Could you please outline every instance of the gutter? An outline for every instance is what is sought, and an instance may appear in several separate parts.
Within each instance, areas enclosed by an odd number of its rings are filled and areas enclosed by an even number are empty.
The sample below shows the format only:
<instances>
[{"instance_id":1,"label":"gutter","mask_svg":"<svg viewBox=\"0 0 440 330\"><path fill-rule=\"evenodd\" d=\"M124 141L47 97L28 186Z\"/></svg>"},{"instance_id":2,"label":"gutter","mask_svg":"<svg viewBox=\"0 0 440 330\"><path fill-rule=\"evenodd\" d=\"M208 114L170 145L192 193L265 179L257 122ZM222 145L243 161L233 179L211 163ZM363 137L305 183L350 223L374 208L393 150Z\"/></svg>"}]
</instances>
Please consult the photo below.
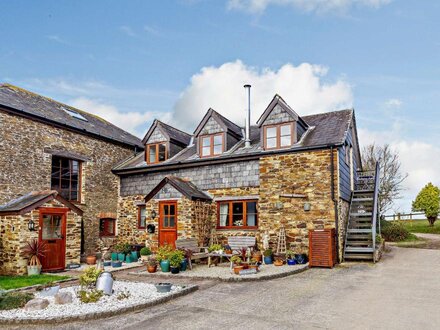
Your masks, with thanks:
<instances>
[{"instance_id":1,"label":"gutter","mask_svg":"<svg viewBox=\"0 0 440 330\"><path fill-rule=\"evenodd\" d=\"M334 146L331 146L330 149L331 154L330 155L330 160L331 182L331 198L334 204L335 220L335 233L336 237L335 238L337 256L336 254L337 262L338 263L340 262L339 255L339 224L338 219L339 221L338 212L338 202L336 198L335 191L335 186L334 181L335 177L334 156Z\"/></svg>"},{"instance_id":2,"label":"gutter","mask_svg":"<svg viewBox=\"0 0 440 330\"><path fill-rule=\"evenodd\" d=\"M288 149L271 151L267 151L249 154L232 155L224 158L209 159L197 159L189 161L181 161L172 164L156 165L138 168L118 169L116 168L112 169L112 173L119 175L124 175L146 173L151 173L163 171L211 165L230 163L244 161L257 160L265 156L293 153L305 151L318 150L332 149L336 147L343 146L341 142L336 144L327 144L310 147L300 147L293 149Z\"/></svg>"}]
</instances>

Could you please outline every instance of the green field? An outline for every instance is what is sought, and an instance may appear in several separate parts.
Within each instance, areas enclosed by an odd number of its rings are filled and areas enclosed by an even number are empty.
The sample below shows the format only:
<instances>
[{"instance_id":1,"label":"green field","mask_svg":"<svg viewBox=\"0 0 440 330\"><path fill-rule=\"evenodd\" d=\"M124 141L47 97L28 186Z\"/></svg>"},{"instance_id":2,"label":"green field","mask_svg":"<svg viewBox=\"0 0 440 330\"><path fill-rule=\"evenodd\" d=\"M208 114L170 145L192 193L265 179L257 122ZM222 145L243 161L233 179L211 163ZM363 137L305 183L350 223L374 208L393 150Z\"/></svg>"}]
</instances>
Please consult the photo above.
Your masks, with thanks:
<instances>
[{"instance_id":1,"label":"green field","mask_svg":"<svg viewBox=\"0 0 440 330\"><path fill-rule=\"evenodd\" d=\"M429 226L429 224L427 220L406 220L404 221L399 221L403 226L413 233L421 233L436 234L440 234L440 219L435 222L433 227Z\"/></svg>"},{"instance_id":2,"label":"green field","mask_svg":"<svg viewBox=\"0 0 440 330\"><path fill-rule=\"evenodd\" d=\"M69 276L48 275L44 274L45 275L21 276L0 276L0 289L6 290L20 288L40 284L46 284L51 282L58 281L70 278Z\"/></svg>"}]
</instances>

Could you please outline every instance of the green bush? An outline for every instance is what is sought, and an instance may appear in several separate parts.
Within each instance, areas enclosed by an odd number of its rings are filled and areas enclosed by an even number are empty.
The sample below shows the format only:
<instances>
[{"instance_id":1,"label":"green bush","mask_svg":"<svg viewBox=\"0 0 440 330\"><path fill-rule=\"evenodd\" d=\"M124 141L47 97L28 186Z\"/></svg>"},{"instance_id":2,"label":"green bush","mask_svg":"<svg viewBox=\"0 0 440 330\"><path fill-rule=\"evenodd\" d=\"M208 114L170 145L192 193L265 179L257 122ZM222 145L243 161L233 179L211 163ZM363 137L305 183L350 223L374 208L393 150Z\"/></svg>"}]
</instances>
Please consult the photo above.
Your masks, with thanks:
<instances>
[{"instance_id":1,"label":"green bush","mask_svg":"<svg viewBox=\"0 0 440 330\"><path fill-rule=\"evenodd\" d=\"M79 278L79 282L82 288L90 288L94 287L98 278L102 271L101 270L94 267L87 267L80 276Z\"/></svg>"},{"instance_id":2,"label":"green bush","mask_svg":"<svg viewBox=\"0 0 440 330\"><path fill-rule=\"evenodd\" d=\"M143 247L142 249L141 247L140 254L142 256L147 256L152 254L151 250L149 250L151 249L147 247Z\"/></svg>"},{"instance_id":3,"label":"green bush","mask_svg":"<svg viewBox=\"0 0 440 330\"><path fill-rule=\"evenodd\" d=\"M2 294L0 296L0 310L8 310L20 308L24 307L26 303L34 298L34 295L30 293L12 292L8 293Z\"/></svg>"},{"instance_id":4,"label":"green bush","mask_svg":"<svg viewBox=\"0 0 440 330\"><path fill-rule=\"evenodd\" d=\"M184 259L184 252L180 250L175 250L169 254L169 256L170 266L175 268L179 267L181 263Z\"/></svg>"},{"instance_id":5,"label":"green bush","mask_svg":"<svg viewBox=\"0 0 440 330\"><path fill-rule=\"evenodd\" d=\"M409 238L410 237L410 233L401 223L395 222L382 222L382 233L381 233L384 240L393 242L397 242L402 241Z\"/></svg>"},{"instance_id":6,"label":"green bush","mask_svg":"<svg viewBox=\"0 0 440 330\"><path fill-rule=\"evenodd\" d=\"M79 299L82 303L94 303L98 302L103 295L103 292L100 290L92 289L94 290L79 290L77 295Z\"/></svg>"},{"instance_id":7,"label":"green bush","mask_svg":"<svg viewBox=\"0 0 440 330\"><path fill-rule=\"evenodd\" d=\"M167 260L169 259L169 255L172 253L173 249L173 247L169 245L164 245L160 247L159 246L156 256L156 258L159 263L163 260Z\"/></svg>"}]
</instances>

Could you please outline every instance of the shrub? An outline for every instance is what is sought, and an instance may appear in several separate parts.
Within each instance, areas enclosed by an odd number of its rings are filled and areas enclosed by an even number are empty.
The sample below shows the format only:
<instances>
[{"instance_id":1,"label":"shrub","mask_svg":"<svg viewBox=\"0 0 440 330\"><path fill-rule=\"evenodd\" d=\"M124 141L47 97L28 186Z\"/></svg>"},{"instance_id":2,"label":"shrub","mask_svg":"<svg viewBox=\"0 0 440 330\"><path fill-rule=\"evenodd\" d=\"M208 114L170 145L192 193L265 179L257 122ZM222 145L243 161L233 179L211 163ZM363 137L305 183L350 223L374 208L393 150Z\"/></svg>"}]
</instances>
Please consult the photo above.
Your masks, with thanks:
<instances>
[{"instance_id":1,"label":"shrub","mask_svg":"<svg viewBox=\"0 0 440 330\"><path fill-rule=\"evenodd\" d=\"M8 292L10 293L5 293L0 295L0 310L8 310L20 308L24 307L26 303L34 298L34 295L30 293L12 292Z\"/></svg>"},{"instance_id":2,"label":"shrub","mask_svg":"<svg viewBox=\"0 0 440 330\"><path fill-rule=\"evenodd\" d=\"M263 253L263 254L265 257L269 257L272 256L273 252L272 249L266 249Z\"/></svg>"},{"instance_id":3,"label":"shrub","mask_svg":"<svg viewBox=\"0 0 440 330\"><path fill-rule=\"evenodd\" d=\"M184 252L180 250L173 250L169 255L170 266L175 268L180 267L181 262L184 260Z\"/></svg>"},{"instance_id":4,"label":"shrub","mask_svg":"<svg viewBox=\"0 0 440 330\"><path fill-rule=\"evenodd\" d=\"M428 183L419 193L415 199L412 204L412 211L419 211L424 212L429 222L430 226L433 226L437 218L440 211L440 190L436 185L435 187L432 183Z\"/></svg>"},{"instance_id":5,"label":"shrub","mask_svg":"<svg viewBox=\"0 0 440 330\"><path fill-rule=\"evenodd\" d=\"M222 250L222 246L219 244L214 244L210 246L209 245L208 252L212 252Z\"/></svg>"},{"instance_id":6,"label":"shrub","mask_svg":"<svg viewBox=\"0 0 440 330\"><path fill-rule=\"evenodd\" d=\"M94 287L98 278L102 271L101 270L96 268L97 267L87 267L80 276L79 278L79 282L82 288L90 288Z\"/></svg>"},{"instance_id":7,"label":"shrub","mask_svg":"<svg viewBox=\"0 0 440 330\"><path fill-rule=\"evenodd\" d=\"M168 260L170 254L173 250L172 246L168 245L164 245L164 246L159 247L156 256L156 258L159 263L163 260Z\"/></svg>"},{"instance_id":8,"label":"shrub","mask_svg":"<svg viewBox=\"0 0 440 330\"><path fill-rule=\"evenodd\" d=\"M77 295L79 299L82 303L94 303L98 302L103 295L103 292L100 290L92 289L94 290L79 290Z\"/></svg>"},{"instance_id":9,"label":"shrub","mask_svg":"<svg viewBox=\"0 0 440 330\"><path fill-rule=\"evenodd\" d=\"M147 247L143 247L142 249L141 247L140 254L142 256L147 256L152 254L151 250L149 250L151 249Z\"/></svg>"},{"instance_id":10,"label":"shrub","mask_svg":"<svg viewBox=\"0 0 440 330\"><path fill-rule=\"evenodd\" d=\"M401 223L395 222L390 222L383 225L382 230L382 237L387 241L396 242L404 240L410 237L410 233Z\"/></svg>"}]
</instances>

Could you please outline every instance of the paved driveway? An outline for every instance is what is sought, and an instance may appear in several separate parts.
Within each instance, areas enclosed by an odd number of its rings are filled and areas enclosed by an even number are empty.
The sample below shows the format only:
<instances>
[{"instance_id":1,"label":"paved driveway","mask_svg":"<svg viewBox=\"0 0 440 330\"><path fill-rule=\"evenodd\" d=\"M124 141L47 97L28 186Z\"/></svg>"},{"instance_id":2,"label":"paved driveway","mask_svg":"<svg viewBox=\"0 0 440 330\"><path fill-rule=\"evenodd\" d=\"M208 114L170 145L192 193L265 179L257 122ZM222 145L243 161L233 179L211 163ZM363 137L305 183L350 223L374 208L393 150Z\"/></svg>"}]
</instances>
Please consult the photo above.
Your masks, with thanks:
<instances>
[{"instance_id":1,"label":"paved driveway","mask_svg":"<svg viewBox=\"0 0 440 330\"><path fill-rule=\"evenodd\" d=\"M189 296L183 297L175 301L139 312L115 317L104 320L81 323L73 323L56 329L148 329L152 328L173 329L299 329L321 328L344 329L440 329L440 250L406 249L393 247L379 264L354 264L342 265L332 270L322 269L313 269L301 274L273 281L250 283L204 283L201 290Z\"/></svg>"}]
</instances>

